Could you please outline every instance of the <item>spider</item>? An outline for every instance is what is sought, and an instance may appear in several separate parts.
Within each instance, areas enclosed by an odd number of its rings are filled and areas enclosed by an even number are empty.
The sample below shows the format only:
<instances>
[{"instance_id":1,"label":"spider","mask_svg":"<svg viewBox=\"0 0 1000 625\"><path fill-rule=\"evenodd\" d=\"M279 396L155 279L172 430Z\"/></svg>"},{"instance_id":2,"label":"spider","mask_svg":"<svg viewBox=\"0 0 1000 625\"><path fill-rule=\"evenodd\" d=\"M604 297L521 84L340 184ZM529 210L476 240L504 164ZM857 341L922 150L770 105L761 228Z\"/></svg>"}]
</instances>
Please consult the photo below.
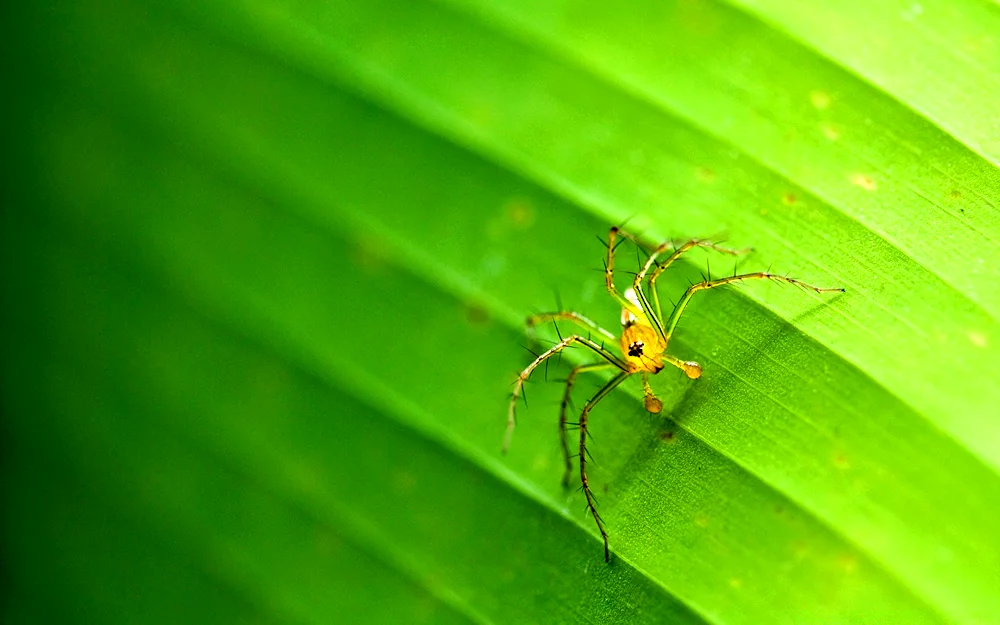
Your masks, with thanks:
<instances>
[{"instance_id":1,"label":"spider","mask_svg":"<svg viewBox=\"0 0 1000 625\"><path fill-rule=\"evenodd\" d=\"M539 365L571 345L583 345L600 357L601 361L575 366L567 376L560 409L559 428L564 465L563 486L568 486L573 467L566 436L567 425L566 410L575 380L579 374L608 369L615 369L617 373L586 402L575 425L579 428L579 473L587 508L593 517L603 540L605 560L610 563L608 534L597 509L586 471L588 452L586 448L588 417L593 408L625 380L636 374L642 374L645 409L651 413L661 413L662 404L650 387L648 378L670 365L683 371L691 380L702 376L702 367L698 362L682 360L666 353L670 340L689 301L697 292L748 280L763 279L787 283L816 292L844 292L844 288L821 288L787 277L766 272L739 274L713 279L709 275L704 281L690 285L664 321L656 287L656 279L681 256L695 247L707 248L726 255L737 256L748 253L750 249L736 250L723 247L704 239L692 239L678 246L668 241L654 247L618 227L610 227L604 273L607 291L621 306L621 334L617 337L577 312L561 311L531 315L526 322L529 329L546 322L569 321L586 330L588 335L574 334L566 337L539 355L520 374L514 384L503 445L503 453L507 452L515 424L515 410L525 382ZM613 278L616 246L627 239L650 254L629 288L622 293L617 290ZM605 340L616 346L620 354L605 346ZM656 260L669 252L662 264ZM602 338L600 342L594 339L595 334Z\"/></svg>"}]
</instances>

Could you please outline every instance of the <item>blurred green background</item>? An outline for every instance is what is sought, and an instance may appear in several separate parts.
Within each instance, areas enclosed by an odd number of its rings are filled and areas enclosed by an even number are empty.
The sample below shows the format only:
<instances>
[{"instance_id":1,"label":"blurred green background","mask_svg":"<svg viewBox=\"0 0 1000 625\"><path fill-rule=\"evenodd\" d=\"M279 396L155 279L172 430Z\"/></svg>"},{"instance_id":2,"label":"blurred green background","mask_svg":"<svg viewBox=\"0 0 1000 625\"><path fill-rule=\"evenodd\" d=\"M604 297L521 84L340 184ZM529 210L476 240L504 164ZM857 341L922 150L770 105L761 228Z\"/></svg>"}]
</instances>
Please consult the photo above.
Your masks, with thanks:
<instances>
[{"instance_id":1,"label":"blurred green background","mask_svg":"<svg viewBox=\"0 0 1000 625\"><path fill-rule=\"evenodd\" d=\"M1000 280L1000 5L989 0L859 1L315 0L184 2L81 0L4 8L8 77L3 227L4 622L16 623L348 623L528 622L836 623L1000 622ZM645 413L636 379L606 399L593 414L592 479L612 539L609 566L580 492L563 490L556 424L561 376L589 355L576 349L530 384L509 455L500 454L510 383L529 360L522 318L562 303L614 330L618 314L599 273L607 227L624 220L651 240L724 235L730 245L755 247L741 269L772 269L847 293L822 297L763 282L698 295L682 320L670 353L702 362L705 376L694 383L672 369L653 379L666 407L659 418ZM689 281L732 262L697 251L661 279L661 297L675 300ZM602 382L595 376L579 384L577 405ZM623 269L635 269L634 250L623 248Z\"/></svg>"}]
</instances>

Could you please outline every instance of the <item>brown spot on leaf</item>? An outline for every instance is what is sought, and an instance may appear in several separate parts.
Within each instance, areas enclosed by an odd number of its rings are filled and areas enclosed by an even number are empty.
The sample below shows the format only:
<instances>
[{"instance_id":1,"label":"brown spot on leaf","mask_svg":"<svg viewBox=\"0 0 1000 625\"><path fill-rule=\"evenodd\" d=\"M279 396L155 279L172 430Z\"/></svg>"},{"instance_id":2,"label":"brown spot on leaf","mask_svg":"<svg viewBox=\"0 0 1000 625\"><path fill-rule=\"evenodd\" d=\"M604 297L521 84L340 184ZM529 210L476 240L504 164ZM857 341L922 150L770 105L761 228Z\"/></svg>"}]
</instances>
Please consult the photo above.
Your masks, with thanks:
<instances>
[{"instance_id":1,"label":"brown spot on leaf","mask_svg":"<svg viewBox=\"0 0 1000 625\"><path fill-rule=\"evenodd\" d=\"M382 241L368 237L361 237L353 241L351 245L351 259L354 264L365 273L369 275L378 275L388 266L389 249Z\"/></svg>"},{"instance_id":2,"label":"brown spot on leaf","mask_svg":"<svg viewBox=\"0 0 1000 625\"><path fill-rule=\"evenodd\" d=\"M490 316L488 311L480 305L473 303L468 303L465 308L465 314L466 318L470 324L479 326L487 324L490 320Z\"/></svg>"}]
</instances>

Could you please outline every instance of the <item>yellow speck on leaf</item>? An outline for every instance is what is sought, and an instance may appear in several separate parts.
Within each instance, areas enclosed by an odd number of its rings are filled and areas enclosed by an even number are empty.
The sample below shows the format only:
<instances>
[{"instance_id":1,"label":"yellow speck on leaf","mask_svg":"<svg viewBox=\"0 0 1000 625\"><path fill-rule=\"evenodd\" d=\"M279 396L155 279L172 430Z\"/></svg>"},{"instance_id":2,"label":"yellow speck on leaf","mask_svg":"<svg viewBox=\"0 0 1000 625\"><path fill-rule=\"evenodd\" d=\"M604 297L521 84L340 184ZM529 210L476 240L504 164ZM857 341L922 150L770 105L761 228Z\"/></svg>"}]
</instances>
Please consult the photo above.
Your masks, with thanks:
<instances>
[{"instance_id":1,"label":"yellow speck on leaf","mask_svg":"<svg viewBox=\"0 0 1000 625\"><path fill-rule=\"evenodd\" d=\"M851 573L855 571L857 567L857 558L852 554L845 554L838 559L838 563L843 569L845 573Z\"/></svg>"},{"instance_id":2,"label":"yellow speck on leaf","mask_svg":"<svg viewBox=\"0 0 1000 625\"><path fill-rule=\"evenodd\" d=\"M877 184L874 179L866 174L857 173L852 175L850 179L851 183L862 188L863 189L869 191L873 191L877 189Z\"/></svg>"},{"instance_id":3,"label":"yellow speck on leaf","mask_svg":"<svg viewBox=\"0 0 1000 625\"><path fill-rule=\"evenodd\" d=\"M504 212L511 225L524 230L533 224L535 217L533 208L531 203L526 199L518 197L510 200L504 205Z\"/></svg>"},{"instance_id":4,"label":"yellow speck on leaf","mask_svg":"<svg viewBox=\"0 0 1000 625\"><path fill-rule=\"evenodd\" d=\"M830 95L823 91L815 90L810 93L810 100L812 104L816 109L823 110L829 107L831 100Z\"/></svg>"},{"instance_id":5,"label":"yellow speck on leaf","mask_svg":"<svg viewBox=\"0 0 1000 625\"><path fill-rule=\"evenodd\" d=\"M976 346L981 348L985 348L987 346L988 342L986 335L975 331L971 331L968 335L969 340Z\"/></svg>"}]
</instances>

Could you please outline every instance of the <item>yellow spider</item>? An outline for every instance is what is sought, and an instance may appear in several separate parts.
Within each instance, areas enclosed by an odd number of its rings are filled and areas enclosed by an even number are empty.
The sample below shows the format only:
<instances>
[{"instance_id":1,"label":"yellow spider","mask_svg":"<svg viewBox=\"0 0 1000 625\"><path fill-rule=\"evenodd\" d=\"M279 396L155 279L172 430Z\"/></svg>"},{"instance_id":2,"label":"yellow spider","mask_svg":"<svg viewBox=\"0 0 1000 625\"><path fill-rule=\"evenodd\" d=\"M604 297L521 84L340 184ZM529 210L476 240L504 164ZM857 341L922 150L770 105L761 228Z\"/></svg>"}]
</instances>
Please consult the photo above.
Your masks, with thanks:
<instances>
[{"instance_id":1,"label":"yellow spider","mask_svg":"<svg viewBox=\"0 0 1000 625\"><path fill-rule=\"evenodd\" d=\"M663 403L655 396L648 382L648 375L659 373L668 364L681 369L691 380L702 376L702 366L695 361L684 361L666 353L670 339L685 308L695 293L732 283L755 279L764 279L784 282L817 292L843 292L844 288L819 288L791 278L764 272L749 273L705 280L690 286L664 322L656 287L656 280L670 265L686 252L696 247L703 247L728 255L738 256L751 250L734 250L721 247L707 240L693 239L679 246L666 242L655 247L647 245L636 236L613 226L609 233L605 275L607 292L621 305L621 336L617 337L587 318L575 312L562 311L533 315L526 320L529 329L549 321L567 320L589 331L587 336L576 334L564 338L540 355L522 371L515 382L509 407L507 427L502 450L507 451L515 424L515 410L525 382L536 367L569 346L579 344L587 347L602 358L601 362L576 366L568 375L561 404L559 426L565 469L562 482L567 487L572 467L566 436L566 409L575 379L580 373L615 368L619 372L586 402L579 417L579 459L580 477L588 508L596 523L604 543L605 561L610 561L608 535L596 508L586 471L587 418L593 407L627 378L642 373L646 411L660 413ZM620 294L613 282L614 254L619 237L649 250L649 257L635 277L632 286ZM617 345L621 356L591 338L595 333ZM662 264L657 263L657 258L670 250L670 254ZM642 285L648 274L647 290L652 299L652 306Z\"/></svg>"}]
</instances>

